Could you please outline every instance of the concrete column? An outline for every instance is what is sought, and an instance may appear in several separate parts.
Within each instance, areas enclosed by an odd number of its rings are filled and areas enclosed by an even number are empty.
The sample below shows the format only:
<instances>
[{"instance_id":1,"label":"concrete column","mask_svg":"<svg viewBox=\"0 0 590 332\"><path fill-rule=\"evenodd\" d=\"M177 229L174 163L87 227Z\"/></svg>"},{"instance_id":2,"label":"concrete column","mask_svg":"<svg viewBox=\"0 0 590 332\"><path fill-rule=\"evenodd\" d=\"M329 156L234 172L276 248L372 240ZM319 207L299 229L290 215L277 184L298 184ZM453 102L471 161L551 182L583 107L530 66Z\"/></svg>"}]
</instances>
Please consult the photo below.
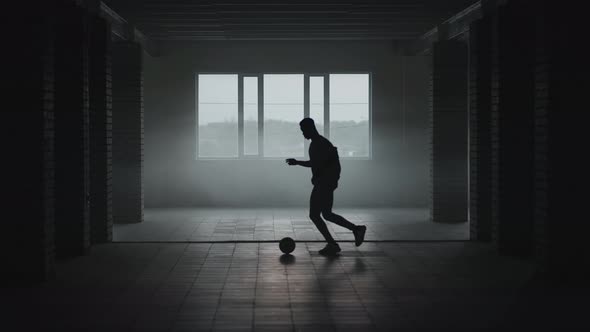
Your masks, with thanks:
<instances>
[{"instance_id":1,"label":"concrete column","mask_svg":"<svg viewBox=\"0 0 590 332\"><path fill-rule=\"evenodd\" d=\"M72 256L86 253L90 247L88 205L89 156L88 123L89 119L88 70L87 17L83 9L67 1L62 1L58 7L58 16L56 20L55 94L55 145L56 167L55 177L56 183L56 247L58 256Z\"/></svg>"},{"instance_id":2,"label":"concrete column","mask_svg":"<svg viewBox=\"0 0 590 332\"><path fill-rule=\"evenodd\" d=\"M492 19L489 15L471 24L470 29L470 56L469 93L470 97L469 116L469 182L470 236L472 240L490 241L492 237L491 222L491 111L492 37Z\"/></svg>"},{"instance_id":3,"label":"concrete column","mask_svg":"<svg viewBox=\"0 0 590 332\"><path fill-rule=\"evenodd\" d=\"M144 114L143 103L143 79L142 58L143 52L141 46L134 42L118 42L113 44L112 62L113 78L113 217L115 223L134 223L143 221L144 196L142 179L143 175L143 163L144 135L143 118Z\"/></svg>"},{"instance_id":4,"label":"concrete column","mask_svg":"<svg viewBox=\"0 0 590 332\"><path fill-rule=\"evenodd\" d=\"M109 24L102 18L94 15L89 18L89 90L90 97L89 106L90 125L89 129L90 139L90 177L89 181L90 203L90 226L92 243L102 243L111 241L113 220L112 213L112 88L110 42L111 34Z\"/></svg>"},{"instance_id":5,"label":"concrete column","mask_svg":"<svg viewBox=\"0 0 590 332\"><path fill-rule=\"evenodd\" d=\"M434 43L432 56L431 117L432 135L431 140L431 177L432 183L431 206L431 219L435 222L466 222L468 207L467 187L468 117L468 53L467 44L460 41L446 40Z\"/></svg>"}]
</instances>

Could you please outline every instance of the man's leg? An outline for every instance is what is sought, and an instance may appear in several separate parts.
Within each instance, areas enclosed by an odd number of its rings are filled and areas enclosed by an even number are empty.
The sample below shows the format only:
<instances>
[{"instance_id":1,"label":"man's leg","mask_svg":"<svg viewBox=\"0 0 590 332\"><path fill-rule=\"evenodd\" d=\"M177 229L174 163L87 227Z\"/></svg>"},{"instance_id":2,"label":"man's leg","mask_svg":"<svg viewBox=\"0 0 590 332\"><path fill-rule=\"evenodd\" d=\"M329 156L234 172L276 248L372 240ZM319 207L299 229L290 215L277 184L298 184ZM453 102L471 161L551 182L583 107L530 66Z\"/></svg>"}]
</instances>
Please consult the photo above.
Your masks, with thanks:
<instances>
[{"instance_id":1,"label":"man's leg","mask_svg":"<svg viewBox=\"0 0 590 332\"><path fill-rule=\"evenodd\" d=\"M343 217L337 214L333 213L332 209L333 205L333 196L334 190L329 188L322 190L322 194L324 202L322 212L322 216L327 220L340 226L348 229L352 231L355 229L356 225L347 220Z\"/></svg>"},{"instance_id":2,"label":"man's leg","mask_svg":"<svg viewBox=\"0 0 590 332\"><path fill-rule=\"evenodd\" d=\"M327 189L325 193L321 193L324 198L324 209L322 210L322 214L325 219L331 222L348 229L352 231L354 235L355 239L355 244L358 248L364 241L365 234L366 230L366 226L359 226L352 223L341 216L332 212L333 202L333 194L334 190Z\"/></svg>"},{"instance_id":3,"label":"man's leg","mask_svg":"<svg viewBox=\"0 0 590 332\"><path fill-rule=\"evenodd\" d=\"M322 194L321 190L317 187L314 187L310 199L310 212L309 216L312 221L323 236L328 244L335 244L336 242L330 233L324 221L321 216L321 213L323 209L323 205L325 204L325 199Z\"/></svg>"}]
</instances>

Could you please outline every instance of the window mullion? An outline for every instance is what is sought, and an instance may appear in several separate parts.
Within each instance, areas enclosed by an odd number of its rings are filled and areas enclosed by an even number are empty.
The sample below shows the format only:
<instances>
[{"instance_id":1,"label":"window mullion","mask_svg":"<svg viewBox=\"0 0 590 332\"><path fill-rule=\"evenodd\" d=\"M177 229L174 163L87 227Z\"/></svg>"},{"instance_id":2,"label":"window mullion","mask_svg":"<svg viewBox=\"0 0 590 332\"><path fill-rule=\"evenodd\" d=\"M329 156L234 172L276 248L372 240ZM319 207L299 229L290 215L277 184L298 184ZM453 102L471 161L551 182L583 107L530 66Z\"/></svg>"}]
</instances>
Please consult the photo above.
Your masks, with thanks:
<instances>
[{"instance_id":1,"label":"window mullion","mask_svg":"<svg viewBox=\"0 0 590 332\"><path fill-rule=\"evenodd\" d=\"M325 76L324 74L324 136L329 139L330 139L330 83L329 79L330 75L326 74Z\"/></svg>"},{"instance_id":2,"label":"window mullion","mask_svg":"<svg viewBox=\"0 0 590 332\"><path fill-rule=\"evenodd\" d=\"M310 75L308 74L304 74L304 118L309 118L310 116ZM304 154L305 158L308 158L309 140L302 138L304 141Z\"/></svg>"},{"instance_id":3,"label":"window mullion","mask_svg":"<svg viewBox=\"0 0 590 332\"><path fill-rule=\"evenodd\" d=\"M263 89L264 85L264 74L260 74L258 77L258 155L261 159L265 155L263 150L264 148L264 93Z\"/></svg>"},{"instance_id":4,"label":"window mullion","mask_svg":"<svg viewBox=\"0 0 590 332\"><path fill-rule=\"evenodd\" d=\"M244 90L243 92L244 85L243 83L244 77L241 73L238 76L238 157L243 159L244 155Z\"/></svg>"},{"instance_id":5,"label":"window mullion","mask_svg":"<svg viewBox=\"0 0 590 332\"><path fill-rule=\"evenodd\" d=\"M368 137L368 145L369 143L368 152L368 158L372 159L373 155L372 154L373 143L372 139L373 135L373 128L372 107L373 107L372 100L372 75L369 75L368 78L368 126L369 130Z\"/></svg>"},{"instance_id":6,"label":"window mullion","mask_svg":"<svg viewBox=\"0 0 590 332\"><path fill-rule=\"evenodd\" d=\"M196 136L195 155L195 159L199 159L199 148L200 140L199 133L200 135L199 126L199 77L197 73L195 76L195 128Z\"/></svg>"}]
</instances>

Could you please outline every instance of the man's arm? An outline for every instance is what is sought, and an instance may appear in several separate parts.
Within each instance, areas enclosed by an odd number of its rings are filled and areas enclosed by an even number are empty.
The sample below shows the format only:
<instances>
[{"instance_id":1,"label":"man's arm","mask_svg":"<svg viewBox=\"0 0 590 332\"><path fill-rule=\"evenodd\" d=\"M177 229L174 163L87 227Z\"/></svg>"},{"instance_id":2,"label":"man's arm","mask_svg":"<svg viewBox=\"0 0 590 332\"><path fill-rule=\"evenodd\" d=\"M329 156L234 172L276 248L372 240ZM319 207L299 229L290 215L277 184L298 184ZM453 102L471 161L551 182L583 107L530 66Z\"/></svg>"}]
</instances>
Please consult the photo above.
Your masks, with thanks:
<instances>
[{"instance_id":1,"label":"man's arm","mask_svg":"<svg viewBox=\"0 0 590 332\"><path fill-rule=\"evenodd\" d=\"M285 161L290 165L299 165L305 167L312 167L312 165L311 160L306 161L302 161L291 158L290 158Z\"/></svg>"},{"instance_id":2,"label":"man's arm","mask_svg":"<svg viewBox=\"0 0 590 332\"><path fill-rule=\"evenodd\" d=\"M309 161L297 161L297 164L304 167L312 167L312 163L311 160L307 160Z\"/></svg>"}]
</instances>

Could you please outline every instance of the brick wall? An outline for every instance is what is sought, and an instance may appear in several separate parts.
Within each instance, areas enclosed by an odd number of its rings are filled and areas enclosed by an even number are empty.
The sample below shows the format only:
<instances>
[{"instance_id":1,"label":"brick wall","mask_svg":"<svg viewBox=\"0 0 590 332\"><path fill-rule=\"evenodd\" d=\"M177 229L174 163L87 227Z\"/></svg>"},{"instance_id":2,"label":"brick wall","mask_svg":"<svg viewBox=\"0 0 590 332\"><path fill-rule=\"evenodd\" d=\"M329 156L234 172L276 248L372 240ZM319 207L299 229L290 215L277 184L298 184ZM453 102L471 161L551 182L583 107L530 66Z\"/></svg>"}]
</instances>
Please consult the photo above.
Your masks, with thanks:
<instances>
[{"instance_id":1,"label":"brick wall","mask_svg":"<svg viewBox=\"0 0 590 332\"><path fill-rule=\"evenodd\" d=\"M532 251L533 217L533 180L532 171L534 163L533 143L534 115L534 50L533 46L534 24L529 14L530 7L526 1L512 1L498 9L496 30L497 36L497 73L494 92L497 103L493 109L493 135L492 162L494 183L492 192L494 205L493 221L496 243L500 252L506 254L528 256Z\"/></svg>"},{"instance_id":2,"label":"brick wall","mask_svg":"<svg viewBox=\"0 0 590 332\"><path fill-rule=\"evenodd\" d=\"M6 157L6 175L2 188L7 203L3 220L2 262L4 267L1 279L14 283L43 281L52 278L55 272L55 256L67 257L86 253L90 246L89 197L92 197L93 242L110 241L112 234L112 207L110 203L112 192L111 150L112 140L112 88L111 59L109 51L110 31L105 21L95 15L89 23L87 10L77 6L75 1L46 1L36 6L25 3L14 4L20 15L7 18L13 31L6 35L5 44L19 52L5 52L7 65L3 73L5 82L10 82L10 93L6 94L4 111L3 152Z\"/></svg>"},{"instance_id":3,"label":"brick wall","mask_svg":"<svg viewBox=\"0 0 590 332\"><path fill-rule=\"evenodd\" d=\"M56 252L58 256L65 257L87 253L90 244L88 205L89 157L89 112L87 22L87 17L82 9L68 2L60 2L57 7L59 15L56 19L55 68L55 186L56 200L55 204Z\"/></svg>"},{"instance_id":4,"label":"brick wall","mask_svg":"<svg viewBox=\"0 0 590 332\"><path fill-rule=\"evenodd\" d=\"M584 67L590 55L581 41L585 38L584 15L581 3L573 1L557 4L548 0L533 2L522 0L512 0L503 5L486 11L483 19L473 24L471 31L471 128L471 168L472 184L471 188L472 234L480 234L481 218L486 216L481 210L482 176L482 151L480 143L482 128L482 96L487 96L486 84L490 82L491 126L490 135L491 195L491 236L500 253L521 256L534 254L540 270L560 280L573 278L586 281L590 254L586 244L589 227L586 219L587 176L588 164L583 156L586 138L585 104L588 85ZM488 51L482 51L482 45L487 45ZM492 32L482 33L490 27ZM489 80L481 74L490 76Z\"/></svg>"},{"instance_id":5,"label":"brick wall","mask_svg":"<svg viewBox=\"0 0 590 332\"><path fill-rule=\"evenodd\" d=\"M43 229L42 234L41 251L43 259L43 266L40 275L43 280L51 279L54 275L55 263L55 139L55 111L54 107L55 77L54 66L55 62L54 33L53 23L52 19L48 18L47 14L51 12L53 8L47 8L43 12L46 18L44 23L45 33L43 46L46 51L41 53L43 56L43 110L42 124L43 146L43 160L41 165L43 172L43 191L42 196L44 201L42 221ZM35 276L34 272L31 276Z\"/></svg>"},{"instance_id":6,"label":"brick wall","mask_svg":"<svg viewBox=\"0 0 590 332\"><path fill-rule=\"evenodd\" d=\"M431 147L431 179L432 183L431 204L431 217L434 222L466 222L468 218L467 175L468 107L467 89L468 83L468 53L467 44L461 41L450 40L437 42L433 45L432 60L431 124L432 128Z\"/></svg>"},{"instance_id":7,"label":"brick wall","mask_svg":"<svg viewBox=\"0 0 590 332\"><path fill-rule=\"evenodd\" d=\"M472 240L480 240L487 241L491 240L491 100L492 22L492 18L488 16L473 23L470 28L470 66L469 87L470 101L469 126L469 152L470 206L470 236Z\"/></svg>"},{"instance_id":8,"label":"brick wall","mask_svg":"<svg viewBox=\"0 0 590 332\"><path fill-rule=\"evenodd\" d=\"M547 260L548 241L547 234L548 210L548 178L549 174L548 151L548 137L549 79L550 56L548 47L554 34L558 32L548 28L545 16L538 16L536 23L535 47L536 53L535 80L535 112L534 135L534 150L535 154L534 173L534 195L535 207L534 205L535 232L534 236L535 242L535 256L540 266L546 266ZM543 9L537 12L543 15Z\"/></svg>"},{"instance_id":9,"label":"brick wall","mask_svg":"<svg viewBox=\"0 0 590 332\"><path fill-rule=\"evenodd\" d=\"M90 204L89 208L91 239L91 243L100 243L112 241L112 227L113 223L112 210L112 88L110 42L110 25L102 18L93 15L89 21L89 90L90 96L89 109L90 125L89 129L90 137L90 177L89 182Z\"/></svg>"},{"instance_id":10,"label":"brick wall","mask_svg":"<svg viewBox=\"0 0 590 332\"><path fill-rule=\"evenodd\" d=\"M11 23L11 33L6 34L3 43L18 51L4 52L5 67L3 71L6 92L3 98L5 105L2 112L3 134L2 145L4 178L2 184L3 209L2 224L3 239L0 243L0 248L3 268L0 279L12 285L50 279L54 275L55 263L53 218L54 198L53 192L54 172L53 126L54 108L54 39L51 21L51 7L44 4L25 11L25 4L16 4L16 8L24 9L19 17L7 17L5 22Z\"/></svg>"},{"instance_id":11,"label":"brick wall","mask_svg":"<svg viewBox=\"0 0 590 332\"><path fill-rule=\"evenodd\" d=\"M492 241L496 247L498 243L499 231L498 229L499 211L498 207L499 203L499 194L500 190L499 183L499 108L499 96L500 78L498 48L498 15L496 11L491 18L492 31L491 36L491 95L491 126L490 130L491 156L491 161L490 165L491 173L491 223Z\"/></svg>"},{"instance_id":12,"label":"brick wall","mask_svg":"<svg viewBox=\"0 0 590 332\"><path fill-rule=\"evenodd\" d=\"M118 42L113 44L112 62L113 86L113 217L115 223L133 223L143 221L144 198L142 181L143 173L144 130L143 123L144 110L143 105L143 87L142 50L139 44L132 42Z\"/></svg>"},{"instance_id":13,"label":"brick wall","mask_svg":"<svg viewBox=\"0 0 590 332\"><path fill-rule=\"evenodd\" d=\"M587 73L584 69L590 57L590 53L584 43L580 43L586 36L584 11L579 3L568 3L570 6L557 6L549 1L540 1L536 7L535 17L537 18L535 84L535 166L534 170L535 212L535 253L540 267L551 276L561 280L572 279L587 283L590 255L587 242L589 228L587 220L587 197L588 179L586 175L589 166L583 155L586 154L587 129L586 112L588 85Z\"/></svg>"}]
</instances>

